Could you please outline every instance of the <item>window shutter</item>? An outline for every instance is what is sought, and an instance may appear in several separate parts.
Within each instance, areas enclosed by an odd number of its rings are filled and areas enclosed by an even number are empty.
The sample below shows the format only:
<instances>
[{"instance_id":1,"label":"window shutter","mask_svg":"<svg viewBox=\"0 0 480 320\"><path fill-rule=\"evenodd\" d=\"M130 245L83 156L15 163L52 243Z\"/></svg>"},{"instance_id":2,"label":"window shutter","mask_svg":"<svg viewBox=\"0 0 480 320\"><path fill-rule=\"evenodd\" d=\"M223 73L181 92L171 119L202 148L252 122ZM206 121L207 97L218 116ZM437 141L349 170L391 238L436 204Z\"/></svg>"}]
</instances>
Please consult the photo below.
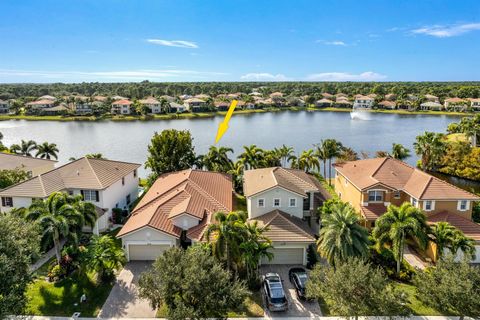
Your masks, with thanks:
<instances>
[{"instance_id":1,"label":"window shutter","mask_svg":"<svg viewBox=\"0 0 480 320\"><path fill-rule=\"evenodd\" d=\"M97 189L95 192L96 202L99 202L99 192Z\"/></svg>"}]
</instances>

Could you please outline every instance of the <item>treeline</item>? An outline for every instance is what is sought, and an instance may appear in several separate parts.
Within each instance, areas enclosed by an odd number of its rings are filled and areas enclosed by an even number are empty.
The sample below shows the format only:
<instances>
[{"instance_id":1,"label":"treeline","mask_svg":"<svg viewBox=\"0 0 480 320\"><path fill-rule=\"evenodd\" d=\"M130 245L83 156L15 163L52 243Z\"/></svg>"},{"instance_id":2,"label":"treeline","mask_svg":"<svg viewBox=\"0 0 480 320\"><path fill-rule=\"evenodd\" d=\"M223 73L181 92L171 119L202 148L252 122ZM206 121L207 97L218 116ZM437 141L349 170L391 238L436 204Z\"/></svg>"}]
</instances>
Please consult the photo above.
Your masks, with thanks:
<instances>
[{"instance_id":1,"label":"treeline","mask_svg":"<svg viewBox=\"0 0 480 320\"><path fill-rule=\"evenodd\" d=\"M37 97L45 95L60 96L77 94L86 96L99 95L113 96L117 95L124 96L134 99L140 99L150 95L155 96L167 95L176 96L184 94L193 95L202 93L212 95L231 93L250 93L254 88L265 94L280 91L285 95L300 96L306 95L315 96L325 92L332 94L343 92L349 95L374 93L380 95L391 93L396 94L401 100L409 94L423 95L430 94L443 98L447 97L476 98L480 97L480 82L339 82L180 82L176 83L143 81L138 83L79 83L69 84L63 83L41 84L0 84L0 99L4 100L31 97Z\"/></svg>"}]
</instances>

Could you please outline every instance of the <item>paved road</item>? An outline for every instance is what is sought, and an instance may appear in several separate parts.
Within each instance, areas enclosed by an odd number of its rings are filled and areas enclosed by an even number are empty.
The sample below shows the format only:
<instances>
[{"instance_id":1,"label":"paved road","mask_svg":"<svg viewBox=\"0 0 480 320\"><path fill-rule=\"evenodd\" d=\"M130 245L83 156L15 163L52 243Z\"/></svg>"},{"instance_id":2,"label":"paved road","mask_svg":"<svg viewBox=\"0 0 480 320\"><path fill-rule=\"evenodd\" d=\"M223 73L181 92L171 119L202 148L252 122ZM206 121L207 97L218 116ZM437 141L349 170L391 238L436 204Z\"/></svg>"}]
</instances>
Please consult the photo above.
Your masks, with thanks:
<instances>
[{"instance_id":1,"label":"paved road","mask_svg":"<svg viewBox=\"0 0 480 320\"><path fill-rule=\"evenodd\" d=\"M120 273L111 292L98 316L100 318L155 318L156 310L152 309L147 300L142 299L138 297L138 280L141 273L149 268L151 264L150 262L143 262L138 261L134 262L129 262Z\"/></svg>"}]
</instances>

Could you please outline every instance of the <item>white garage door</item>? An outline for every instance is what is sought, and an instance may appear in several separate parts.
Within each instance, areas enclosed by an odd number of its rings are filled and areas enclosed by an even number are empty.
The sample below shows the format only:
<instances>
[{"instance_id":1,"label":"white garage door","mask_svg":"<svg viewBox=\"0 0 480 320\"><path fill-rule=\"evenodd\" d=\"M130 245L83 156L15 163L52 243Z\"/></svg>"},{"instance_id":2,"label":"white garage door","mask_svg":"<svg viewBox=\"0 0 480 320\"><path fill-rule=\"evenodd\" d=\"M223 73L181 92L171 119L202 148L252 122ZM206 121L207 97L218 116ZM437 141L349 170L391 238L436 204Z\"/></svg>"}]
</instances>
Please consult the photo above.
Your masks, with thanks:
<instances>
[{"instance_id":1,"label":"white garage door","mask_svg":"<svg viewBox=\"0 0 480 320\"><path fill-rule=\"evenodd\" d=\"M171 247L167 245L137 245L129 244L129 260L155 260L166 250Z\"/></svg>"},{"instance_id":2,"label":"white garage door","mask_svg":"<svg viewBox=\"0 0 480 320\"><path fill-rule=\"evenodd\" d=\"M304 248L278 248L271 251L274 255L273 260L269 261L267 258L262 259L262 264L303 264L303 256Z\"/></svg>"},{"instance_id":3,"label":"white garage door","mask_svg":"<svg viewBox=\"0 0 480 320\"><path fill-rule=\"evenodd\" d=\"M480 245L476 245L478 246L475 246L476 250L475 254L475 258L472 261L472 263L480 264Z\"/></svg>"}]
</instances>

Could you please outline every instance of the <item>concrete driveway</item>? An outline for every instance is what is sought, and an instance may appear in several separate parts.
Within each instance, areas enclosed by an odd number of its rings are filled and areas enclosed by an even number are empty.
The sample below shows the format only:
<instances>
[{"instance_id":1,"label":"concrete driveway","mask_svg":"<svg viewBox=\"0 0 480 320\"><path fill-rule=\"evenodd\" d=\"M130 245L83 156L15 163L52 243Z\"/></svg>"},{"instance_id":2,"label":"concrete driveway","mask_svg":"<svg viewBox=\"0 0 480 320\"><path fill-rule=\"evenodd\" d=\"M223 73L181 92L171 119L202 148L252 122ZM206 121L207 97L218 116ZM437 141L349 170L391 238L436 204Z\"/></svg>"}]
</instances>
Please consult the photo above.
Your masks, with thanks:
<instances>
[{"instance_id":1,"label":"concrete driveway","mask_svg":"<svg viewBox=\"0 0 480 320\"><path fill-rule=\"evenodd\" d=\"M271 312L266 308L264 300L264 307L267 317L313 317L322 316L320 307L317 301L303 301L298 299L293 284L289 281L288 270L293 267L299 267L294 265L262 265L260 269L261 274L263 275L269 272L278 273L282 279L287 299L289 302L289 310L286 312ZM263 288L262 293L263 295Z\"/></svg>"},{"instance_id":2,"label":"concrete driveway","mask_svg":"<svg viewBox=\"0 0 480 320\"><path fill-rule=\"evenodd\" d=\"M138 280L141 273L147 270L150 266L151 262L136 261L127 263L124 268L117 277L116 282L109 295L98 316L100 318L154 318L157 311L151 308L147 300L141 299L138 296Z\"/></svg>"}]
</instances>

